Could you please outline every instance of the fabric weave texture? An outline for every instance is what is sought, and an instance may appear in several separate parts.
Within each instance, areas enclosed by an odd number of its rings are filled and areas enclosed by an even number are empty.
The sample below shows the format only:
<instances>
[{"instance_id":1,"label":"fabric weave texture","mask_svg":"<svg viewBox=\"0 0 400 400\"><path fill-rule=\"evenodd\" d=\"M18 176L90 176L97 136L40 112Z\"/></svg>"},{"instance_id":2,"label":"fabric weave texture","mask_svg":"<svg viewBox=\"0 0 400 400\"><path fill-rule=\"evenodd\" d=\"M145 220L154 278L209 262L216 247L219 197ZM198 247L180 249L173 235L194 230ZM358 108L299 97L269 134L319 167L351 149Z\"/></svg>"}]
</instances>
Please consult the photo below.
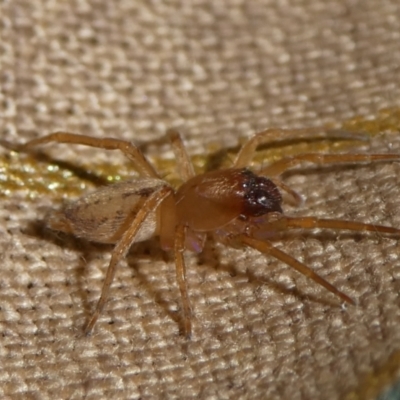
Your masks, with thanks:
<instances>
[{"instance_id":1,"label":"fabric weave texture","mask_svg":"<svg viewBox=\"0 0 400 400\"><path fill-rule=\"evenodd\" d=\"M65 191L50 182L67 182L74 173L65 166L57 168L54 159L90 168L92 174L110 164L125 177L129 174L129 163L117 153L81 147L52 145L42 149L52 160L36 162L31 158L0 149L1 165L0 247L1 253L0 308L0 397L4 399L192 399L373 399L400 379L400 255L399 239L382 235L327 232L295 232L276 245L301 260L358 302L357 306L342 307L337 298L285 265L245 248L231 249L210 240L201 255L187 254L188 281L193 310L194 337L189 342L179 334L182 324L173 260L164 255L156 240L134 245L119 269L106 307L91 337L83 337L83 328L98 298L112 247L88 243L63 235L52 234L39 226L48 208L57 208L87 181L78 177ZM257 131L270 127L293 128L330 125L341 126L351 119L371 133L371 140L342 151L400 153L400 5L398 0L369 1L297 0L278 2L268 0L194 1L103 1L99 0L43 1L14 0L0 4L0 138L19 143L58 130L135 141L156 164L170 173L172 154L163 136L169 127L180 130L190 153L200 164L208 161L206 155L237 146ZM400 227L400 163L377 163L358 166L302 167L286 175L285 181L307 199L300 209L284 208L291 213L348 219ZM32 194L26 182L40 182L46 190ZM334 142L324 150L337 151Z\"/></svg>"}]
</instances>

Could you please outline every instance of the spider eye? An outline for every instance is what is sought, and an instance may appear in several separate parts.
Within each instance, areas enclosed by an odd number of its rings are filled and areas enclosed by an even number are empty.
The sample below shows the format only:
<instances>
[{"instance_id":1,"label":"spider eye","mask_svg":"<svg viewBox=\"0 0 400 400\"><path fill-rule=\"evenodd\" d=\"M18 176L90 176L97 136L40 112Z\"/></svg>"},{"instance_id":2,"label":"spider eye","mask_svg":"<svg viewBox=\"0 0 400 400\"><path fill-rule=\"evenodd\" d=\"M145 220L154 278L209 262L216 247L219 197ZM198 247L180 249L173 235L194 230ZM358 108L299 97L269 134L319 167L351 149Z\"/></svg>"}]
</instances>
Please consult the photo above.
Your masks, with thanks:
<instances>
[{"instance_id":1,"label":"spider eye","mask_svg":"<svg viewBox=\"0 0 400 400\"><path fill-rule=\"evenodd\" d=\"M272 212L282 212L281 206L282 198L277 186L270 180L264 177L260 177L247 170L245 172L247 178L245 184L242 185L245 190L244 197L245 201L245 205L243 214L250 217L260 216Z\"/></svg>"},{"instance_id":2,"label":"spider eye","mask_svg":"<svg viewBox=\"0 0 400 400\"><path fill-rule=\"evenodd\" d=\"M263 206L267 207L269 204L269 199L264 195L259 196L256 200L257 202L257 203Z\"/></svg>"}]
</instances>

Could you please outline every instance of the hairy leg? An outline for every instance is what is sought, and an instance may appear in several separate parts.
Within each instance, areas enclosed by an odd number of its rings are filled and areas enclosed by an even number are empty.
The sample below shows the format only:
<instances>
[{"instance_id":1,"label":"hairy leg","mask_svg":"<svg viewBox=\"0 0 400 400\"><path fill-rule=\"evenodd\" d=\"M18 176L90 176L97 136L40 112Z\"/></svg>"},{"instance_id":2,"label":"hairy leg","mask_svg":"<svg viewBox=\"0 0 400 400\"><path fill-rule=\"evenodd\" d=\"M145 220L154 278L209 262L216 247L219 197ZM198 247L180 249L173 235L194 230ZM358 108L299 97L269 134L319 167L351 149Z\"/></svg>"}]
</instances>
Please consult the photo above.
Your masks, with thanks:
<instances>
[{"instance_id":1,"label":"hairy leg","mask_svg":"<svg viewBox=\"0 0 400 400\"><path fill-rule=\"evenodd\" d=\"M324 279L317 274L311 269L304 264L300 262L286 253L276 248L270 243L267 241L261 241L242 235L241 239L244 243L257 250L265 254L270 255L275 258L283 262L293 268L307 277L311 278L315 282L322 286L332 293L339 297L344 301L351 304L355 304L355 302L348 296L342 292L337 289L332 285Z\"/></svg>"},{"instance_id":2,"label":"hairy leg","mask_svg":"<svg viewBox=\"0 0 400 400\"><path fill-rule=\"evenodd\" d=\"M166 135L169 137L176 159L179 174L180 174L181 178L184 182L195 176L195 173L193 165L184 145L184 144L180 135L177 131L173 130L169 130Z\"/></svg>"},{"instance_id":3,"label":"hairy leg","mask_svg":"<svg viewBox=\"0 0 400 400\"><path fill-rule=\"evenodd\" d=\"M123 258L133 243L138 232L146 218L149 214L159 207L163 200L170 194L172 189L165 185L150 195L136 215L128 229L124 233L119 241L114 248L103 285L100 298L94 312L85 329L85 334L89 336L97 320L101 313L108 298L110 288L114 278L118 262Z\"/></svg>"},{"instance_id":4,"label":"hairy leg","mask_svg":"<svg viewBox=\"0 0 400 400\"><path fill-rule=\"evenodd\" d=\"M2 140L0 144L7 148L17 151L29 151L36 146L46 144L53 142L83 145L109 150L119 150L128 158L132 161L140 174L147 177L159 178L159 176L151 164L147 160L142 153L133 143L123 140L112 138L97 138L89 136L60 131L38 138L34 139L22 145L14 145Z\"/></svg>"},{"instance_id":5,"label":"hairy leg","mask_svg":"<svg viewBox=\"0 0 400 400\"><path fill-rule=\"evenodd\" d=\"M276 227L280 226L279 230L296 229L309 229L320 228L338 230L346 230L364 232L368 231L373 232L400 235L400 229L392 227L345 220L335 219L327 219L312 217L288 217L283 215L275 222L277 223Z\"/></svg>"},{"instance_id":6,"label":"hairy leg","mask_svg":"<svg viewBox=\"0 0 400 400\"><path fill-rule=\"evenodd\" d=\"M183 332L186 337L190 339L192 331L191 316L191 309L190 302L188 294L187 286L186 273L186 268L183 254L185 247L185 225L178 225L176 229L175 244L175 253L176 275L178 284L181 294L183 313L183 320L184 328Z\"/></svg>"},{"instance_id":7,"label":"hairy leg","mask_svg":"<svg viewBox=\"0 0 400 400\"><path fill-rule=\"evenodd\" d=\"M308 162L320 165L339 163L364 163L380 161L400 161L400 155L396 154L327 154L307 153L285 158L275 162L259 171L259 175L264 175L270 177L275 177L280 175L287 170L292 168L295 166L304 162Z\"/></svg>"},{"instance_id":8,"label":"hairy leg","mask_svg":"<svg viewBox=\"0 0 400 400\"><path fill-rule=\"evenodd\" d=\"M364 134L348 132L343 130L329 130L322 128L308 128L306 129L268 129L258 133L253 136L246 142L244 144L237 155L234 164L234 168L243 168L249 166L258 146L265 144L282 141L319 139L340 140L365 140L369 138Z\"/></svg>"}]
</instances>

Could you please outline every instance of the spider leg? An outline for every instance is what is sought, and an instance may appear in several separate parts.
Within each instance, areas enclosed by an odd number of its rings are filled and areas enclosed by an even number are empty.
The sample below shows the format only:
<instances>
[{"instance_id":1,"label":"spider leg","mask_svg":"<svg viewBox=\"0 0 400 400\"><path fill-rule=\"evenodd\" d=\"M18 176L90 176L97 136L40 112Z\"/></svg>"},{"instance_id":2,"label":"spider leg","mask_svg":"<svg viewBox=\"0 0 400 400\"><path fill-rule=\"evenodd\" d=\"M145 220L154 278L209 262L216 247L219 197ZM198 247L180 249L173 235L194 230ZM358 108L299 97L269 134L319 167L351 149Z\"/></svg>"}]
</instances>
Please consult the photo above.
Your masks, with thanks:
<instances>
[{"instance_id":1,"label":"spider leg","mask_svg":"<svg viewBox=\"0 0 400 400\"><path fill-rule=\"evenodd\" d=\"M365 140L369 138L364 135L359 133L357 134L343 130L333 129L328 130L323 128L291 129L277 129L268 129L258 133L253 136L246 142L244 144L238 153L234 162L234 168L244 168L248 166L258 146L272 142L307 139L328 139L332 140L336 139L341 140Z\"/></svg>"},{"instance_id":2,"label":"spider leg","mask_svg":"<svg viewBox=\"0 0 400 400\"><path fill-rule=\"evenodd\" d=\"M261 175L272 177L278 176L287 170L303 162L308 162L321 165L325 164L342 163L349 163L354 162L358 163L380 161L396 161L400 160L400 155L396 154L329 154L308 153L290 157L284 158L262 169L259 173Z\"/></svg>"},{"instance_id":3,"label":"spider leg","mask_svg":"<svg viewBox=\"0 0 400 400\"><path fill-rule=\"evenodd\" d=\"M175 254L176 274L178 285L181 293L183 312L184 334L188 339L191 337L192 330L191 317L191 310L190 301L188 295L186 273L186 268L183 254L185 247L185 225L178 225L176 229L175 243L174 250Z\"/></svg>"},{"instance_id":4,"label":"spider leg","mask_svg":"<svg viewBox=\"0 0 400 400\"><path fill-rule=\"evenodd\" d=\"M335 219L327 219L312 217L289 217L281 215L277 222L280 230L295 229L309 229L320 228L338 230L346 230L364 232L368 231L373 232L391 234L400 235L400 229L392 227L345 220Z\"/></svg>"},{"instance_id":5,"label":"spider leg","mask_svg":"<svg viewBox=\"0 0 400 400\"><path fill-rule=\"evenodd\" d=\"M0 143L5 147L18 151L30 151L33 147L53 142L64 143L77 144L110 150L119 150L134 163L139 173L140 173L144 176L155 178L159 178L159 176L151 164L147 160L142 153L133 143L123 140L111 138L97 138L85 135L75 134L67 132L59 131L42 137L34 139L22 145L13 145L3 140Z\"/></svg>"},{"instance_id":6,"label":"spider leg","mask_svg":"<svg viewBox=\"0 0 400 400\"><path fill-rule=\"evenodd\" d=\"M116 245L112 253L111 258L103 285L100 298L94 312L85 329L85 334L89 335L102 311L109 295L109 291L115 275L117 265L121 258L125 256L130 247L134 242L136 236L147 216L153 211L158 208L164 199L170 194L172 189L165 185L153 193L147 198L142 207L138 212L129 227L124 233Z\"/></svg>"},{"instance_id":7,"label":"spider leg","mask_svg":"<svg viewBox=\"0 0 400 400\"><path fill-rule=\"evenodd\" d=\"M244 243L257 250L261 252L271 256L283 262L296 270L320 285L346 302L351 304L355 304L354 300L353 300L345 294L337 289L307 266L286 253L280 250L273 246L270 242L266 241L260 241L241 234L241 239Z\"/></svg>"},{"instance_id":8,"label":"spider leg","mask_svg":"<svg viewBox=\"0 0 400 400\"><path fill-rule=\"evenodd\" d=\"M194 168L191 160L187 152L181 137L177 131L173 130L167 130L167 136L169 137L176 159L179 172L181 179L185 182L191 178L195 176Z\"/></svg>"}]
</instances>

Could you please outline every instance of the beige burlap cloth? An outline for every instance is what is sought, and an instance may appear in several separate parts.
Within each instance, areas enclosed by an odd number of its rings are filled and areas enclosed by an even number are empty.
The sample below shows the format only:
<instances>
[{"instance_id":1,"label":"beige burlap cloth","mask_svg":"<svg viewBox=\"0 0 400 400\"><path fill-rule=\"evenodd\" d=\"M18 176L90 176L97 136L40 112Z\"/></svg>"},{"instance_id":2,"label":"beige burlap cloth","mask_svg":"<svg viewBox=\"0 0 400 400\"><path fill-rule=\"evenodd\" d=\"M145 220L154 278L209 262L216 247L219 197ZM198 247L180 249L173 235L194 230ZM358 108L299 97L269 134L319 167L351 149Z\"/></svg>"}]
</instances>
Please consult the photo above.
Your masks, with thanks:
<instances>
[{"instance_id":1,"label":"beige burlap cloth","mask_svg":"<svg viewBox=\"0 0 400 400\"><path fill-rule=\"evenodd\" d=\"M398 378L400 339L400 251L398 239L380 235L297 232L276 245L314 268L321 275L358 301L358 306L342 307L334 296L281 263L246 249L229 249L210 241L201 256L187 255L188 279L193 310L194 336L189 342L179 334L182 324L174 264L161 251L156 240L134 246L118 270L109 302L91 337L85 338L81 332L98 298L112 247L102 246L51 233L41 227L46 208L59 206L62 198L70 199L87 189L89 178L75 173L72 164L95 173L111 164L126 177L130 166L120 155L86 148L55 146L46 150L52 159L39 161L1 149L0 280L0 397L11 399L154 399L313 399L374 398ZM179 128L191 153L202 163L206 154L237 145L242 139L266 127L299 127L345 123L359 114L355 128L373 133L371 142L362 143L361 152L400 152L399 122L400 92L400 8L398 0L364 1L213 1L209 0L189 1L32 1L14 0L1 2L0 138L19 142L60 129L92 135L129 139L139 143L159 167L170 168L171 151L161 140L167 128ZM399 163L383 163L358 167L304 168L288 175L286 180L307 199L297 214L344 218L400 227ZM54 158L70 162L71 166L55 164Z\"/></svg>"}]
</instances>

